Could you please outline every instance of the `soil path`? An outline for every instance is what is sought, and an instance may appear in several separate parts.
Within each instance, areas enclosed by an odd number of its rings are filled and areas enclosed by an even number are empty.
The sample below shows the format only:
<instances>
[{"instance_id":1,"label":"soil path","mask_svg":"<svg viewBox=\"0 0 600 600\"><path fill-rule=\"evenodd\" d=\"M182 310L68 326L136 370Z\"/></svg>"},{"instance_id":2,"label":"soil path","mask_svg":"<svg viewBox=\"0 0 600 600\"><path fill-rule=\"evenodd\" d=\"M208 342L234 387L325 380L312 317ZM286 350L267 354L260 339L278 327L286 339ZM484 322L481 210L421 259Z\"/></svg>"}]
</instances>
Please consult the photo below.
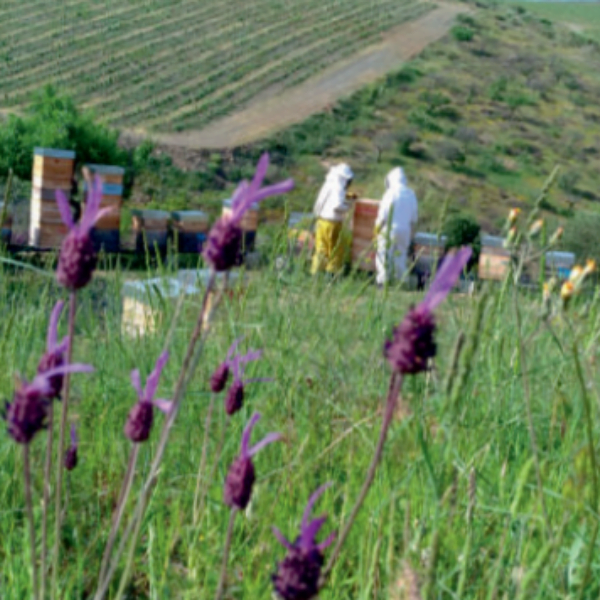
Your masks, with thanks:
<instances>
[{"instance_id":1,"label":"soil path","mask_svg":"<svg viewBox=\"0 0 600 600\"><path fill-rule=\"evenodd\" d=\"M446 34L459 13L469 12L469 8L464 5L438 3L436 8L419 19L402 25L386 33L381 42L366 49L351 58L330 67L302 84L286 90L266 90L248 106L226 117L216 120L203 129L167 134L151 135L159 144L195 150L210 149L225 149L243 145L262 139L276 131L304 120L313 114L325 109L339 99L384 76L391 71L398 69L402 63L420 53L426 46L438 40ZM142 137L142 133L127 132L122 136L132 142Z\"/></svg>"}]
</instances>

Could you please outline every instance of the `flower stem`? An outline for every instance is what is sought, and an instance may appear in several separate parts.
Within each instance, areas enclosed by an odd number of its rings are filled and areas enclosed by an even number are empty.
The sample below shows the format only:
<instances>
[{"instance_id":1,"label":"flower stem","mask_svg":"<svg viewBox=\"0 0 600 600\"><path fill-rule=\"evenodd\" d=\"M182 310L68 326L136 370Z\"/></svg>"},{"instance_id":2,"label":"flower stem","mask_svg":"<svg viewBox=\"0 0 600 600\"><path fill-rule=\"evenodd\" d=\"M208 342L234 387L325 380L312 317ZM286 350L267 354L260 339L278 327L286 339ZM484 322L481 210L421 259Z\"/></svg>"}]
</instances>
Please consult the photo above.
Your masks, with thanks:
<instances>
[{"instance_id":1,"label":"flower stem","mask_svg":"<svg viewBox=\"0 0 600 600\"><path fill-rule=\"evenodd\" d=\"M47 563L47 544L48 522L48 516L51 487L52 451L53 449L53 402L48 405L48 417L47 417L48 431L44 472L43 493L42 516L42 535L41 558L41 598L44 599L46 595L47 571L46 565Z\"/></svg>"},{"instance_id":2,"label":"flower stem","mask_svg":"<svg viewBox=\"0 0 600 600\"><path fill-rule=\"evenodd\" d=\"M70 390L70 374L66 373L64 379L64 394L62 400L62 408L59 432L57 461L56 468L55 513L55 535L53 557L52 588L52 592L51 596L53 600L56 596L57 592L60 548L62 518L62 504L61 499L64 464L65 444L65 437L66 433ZM73 342L75 323L76 305L76 292L72 291L70 295L68 323L68 335L67 364L71 364L73 352Z\"/></svg>"},{"instance_id":3,"label":"flower stem","mask_svg":"<svg viewBox=\"0 0 600 600\"><path fill-rule=\"evenodd\" d=\"M132 448L130 454L127 469L123 481L122 486L113 519L102 560L98 583L100 584L106 574L110 557L115 543L118 530L121 523L127 501L131 491L135 472L136 465L139 454L140 445L136 443Z\"/></svg>"},{"instance_id":4,"label":"flower stem","mask_svg":"<svg viewBox=\"0 0 600 600\"><path fill-rule=\"evenodd\" d=\"M342 547L348 536L358 513L362 505L373 482L377 468L382 456L384 446L402 384L402 378L400 374L394 373L391 378L380 435L377 444L374 455L361 490L356 502L345 525L338 538L329 560L321 576L319 587L323 587L340 554Z\"/></svg>"},{"instance_id":5,"label":"flower stem","mask_svg":"<svg viewBox=\"0 0 600 600\"><path fill-rule=\"evenodd\" d=\"M218 303L219 298L211 308L206 316L209 296L215 284L216 274L212 271L205 293L201 310L191 337L173 395L172 408L163 425L155 456L146 479L141 489L136 507L126 527L117 551L112 560L104 581L99 585L95 595L95 600L102 600L105 596L107 590L124 550L125 544L129 540L131 544L127 565L121 579L120 590L124 588L131 572L135 548L140 532L142 519L151 493L155 485L158 472L177 413L191 377L199 361L202 350L202 344L198 350L196 346L203 333L207 333L206 327Z\"/></svg>"},{"instance_id":6,"label":"flower stem","mask_svg":"<svg viewBox=\"0 0 600 600\"><path fill-rule=\"evenodd\" d=\"M205 423L205 427L201 460L197 476L195 493L193 507L194 514L193 515L193 523L196 527L199 517L199 504L201 488L201 484L206 465L208 446L208 435L211 423L215 400L215 394L211 394L211 397Z\"/></svg>"},{"instance_id":7,"label":"flower stem","mask_svg":"<svg viewBox=\"0 0 600 600\"><path fill-rule=\"evenodd\" d=\"M233 507L231 510L223 554L221 570L218 588L215 596L215 600L222 600L225 588L225 584L227 573L227 568L229 555L233 534L234 524L237 513L237 508Z\"/></svg>"},{"instance_id":8,"label":"flower stem","mask_svg":"<svg viewBox=\"0 0 600 600\"><path fill-rule=\"evenodd\" d=\"M29 452L29 444L23 444L24 471L25 497L30 539L30 554L32 573L33 598L36 600L40 599L39 592L37 574L36 544L35 535L35 526L33 512L30 459Z\"/></svg>"}]
</instances>

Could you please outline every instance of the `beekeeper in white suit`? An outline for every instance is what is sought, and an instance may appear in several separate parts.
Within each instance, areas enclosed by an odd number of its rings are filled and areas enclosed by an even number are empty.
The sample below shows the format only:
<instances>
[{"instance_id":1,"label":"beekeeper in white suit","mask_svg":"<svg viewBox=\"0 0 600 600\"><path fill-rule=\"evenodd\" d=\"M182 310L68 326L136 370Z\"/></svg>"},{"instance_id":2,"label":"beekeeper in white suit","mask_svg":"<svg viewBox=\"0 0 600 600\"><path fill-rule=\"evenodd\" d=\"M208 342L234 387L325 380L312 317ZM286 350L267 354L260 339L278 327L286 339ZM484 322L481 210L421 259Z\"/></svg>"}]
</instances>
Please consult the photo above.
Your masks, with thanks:
<instances>
[{"instance_id":1,"label":"beekeeper in white suit","mask_svg":"<svg viewBox=\"0 0 600 600\"><path fill-rule=\"evenodd\" d=\"M415 193L408 185L403 168L397 167L388 174L385 180L386 191L380 204L376 222L375 233L377 237L376 270L376 280L378 285L382 287L392 276L400 280L406 271L407 257L413 233L413 229L417 222L418 215L417 200Z\"/></svg>"},{"instance_id":2,"label":"beekeeper in white suit","mask_svg":"<svg viewBox=\"0 0 600 600\"><path fill-rule=\"evenodd\" d=\"M331 168L323 185L313 209L314 214L316 218L315 253L313 257L312 270L313 275L322 270L332 274L338 273L343 269L344 259L344 248L341 237L343 221L351 205L347 201L347 190L353 179L354 175L348 164L342 163Z\"/></svg>"}]
</instances>

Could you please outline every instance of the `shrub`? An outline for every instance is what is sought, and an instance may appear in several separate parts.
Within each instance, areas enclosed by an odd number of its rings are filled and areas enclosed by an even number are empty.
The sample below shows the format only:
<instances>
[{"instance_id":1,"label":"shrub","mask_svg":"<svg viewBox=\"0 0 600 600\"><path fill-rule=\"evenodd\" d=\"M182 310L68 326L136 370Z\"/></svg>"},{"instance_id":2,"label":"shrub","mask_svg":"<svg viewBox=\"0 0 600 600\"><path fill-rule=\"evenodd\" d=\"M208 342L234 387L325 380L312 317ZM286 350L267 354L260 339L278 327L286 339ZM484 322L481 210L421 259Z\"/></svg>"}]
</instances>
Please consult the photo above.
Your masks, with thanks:
<instances>
[{"instance_id":1,"label":"shrub","mask_svg":"<svg viewBox=\"0 0 600 600\"><path fill-rule=\"evenodd\" d=\"M584 261L590 257L600 262L600 247L597 242L600 237L600 214L584 211L578 211L565 228L563 243L564 249L574 253L578 261Z\"/></svg>"},{"instance_id":2,"label":"shrub","mask_svg":"<svg viewBox=\"0 0 600 600\"><path fill-rule=\"evenodd\" d=\"M461 42L469 42L473 40L474 36L474 31L469 27L459 25L456 26L451 29L451 34L456 41Z\"/></svg>"},{"instance_id":3,"label":"shrub","mask_svg":"<svg viewBox=\"0 0 600 600\"><path fill-rule=\"evenodd\" d=\"M449 219L445 224L443 228L443 234L447 238L445 250L466 245L472 246L473 252L468 268L478 264L481 247L480 234L480 227L478 223L470 217L462 216L456 216Z\"/></svg>"},{"instance_id":4,"label":"shrub","mask_svg":"<svg viewBox=\"0 0 600 600\"><path fill-rule=\"evenodd\" d=\"M61 95L51 86L47 86L42 90L34 95L24 117L10 116L4 125L0 126L0 176L5 176L11 167L16 176L22 179L30 179L33 163L33 151L36 146L73 150L77 153L77 161L84 163L99 163L123 166L127 166L128 154L118 146L118 133L95 121L92 113L79 111L70 97Z\"/></svg>"}]
</instances>

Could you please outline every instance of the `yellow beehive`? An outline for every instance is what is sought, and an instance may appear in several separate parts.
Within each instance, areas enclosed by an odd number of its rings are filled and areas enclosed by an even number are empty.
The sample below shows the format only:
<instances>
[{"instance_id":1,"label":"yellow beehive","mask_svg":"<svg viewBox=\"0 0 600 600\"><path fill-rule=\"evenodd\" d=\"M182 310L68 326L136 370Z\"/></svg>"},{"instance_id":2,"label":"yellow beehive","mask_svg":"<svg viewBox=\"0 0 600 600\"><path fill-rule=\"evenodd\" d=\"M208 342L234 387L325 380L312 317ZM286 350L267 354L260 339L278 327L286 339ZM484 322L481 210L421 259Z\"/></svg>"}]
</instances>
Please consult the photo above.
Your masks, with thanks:
<instances>
[{"instance_id":1,"label":"yellow beehive","mask_svg":"<svg viewBox=\"0 0 600 600\"><path fill-rule=\"evenodd\" d=\"M358 270L375 271L375 262L376 250L374 242L374 232L375 224L379 208L379 200L362 199L355 202L352 223L352 240L351 253L352 261Z\"/></svg>"},{"instance_id":2,"label":"yellow beehive","mask_svg":"<svg viewBox=\"0 0 600 600\"><path fill-rule=\"evenodd\" d=\"M32 178L32 192L30 210L29 244L34 247L49 248L59 248L68 230L62 220L56 201L56 191L61 190L66 197L70 198L75 156L74 152L61 150L41 148L34 148L34 162Z\"/></svg>"}]
</instances>

